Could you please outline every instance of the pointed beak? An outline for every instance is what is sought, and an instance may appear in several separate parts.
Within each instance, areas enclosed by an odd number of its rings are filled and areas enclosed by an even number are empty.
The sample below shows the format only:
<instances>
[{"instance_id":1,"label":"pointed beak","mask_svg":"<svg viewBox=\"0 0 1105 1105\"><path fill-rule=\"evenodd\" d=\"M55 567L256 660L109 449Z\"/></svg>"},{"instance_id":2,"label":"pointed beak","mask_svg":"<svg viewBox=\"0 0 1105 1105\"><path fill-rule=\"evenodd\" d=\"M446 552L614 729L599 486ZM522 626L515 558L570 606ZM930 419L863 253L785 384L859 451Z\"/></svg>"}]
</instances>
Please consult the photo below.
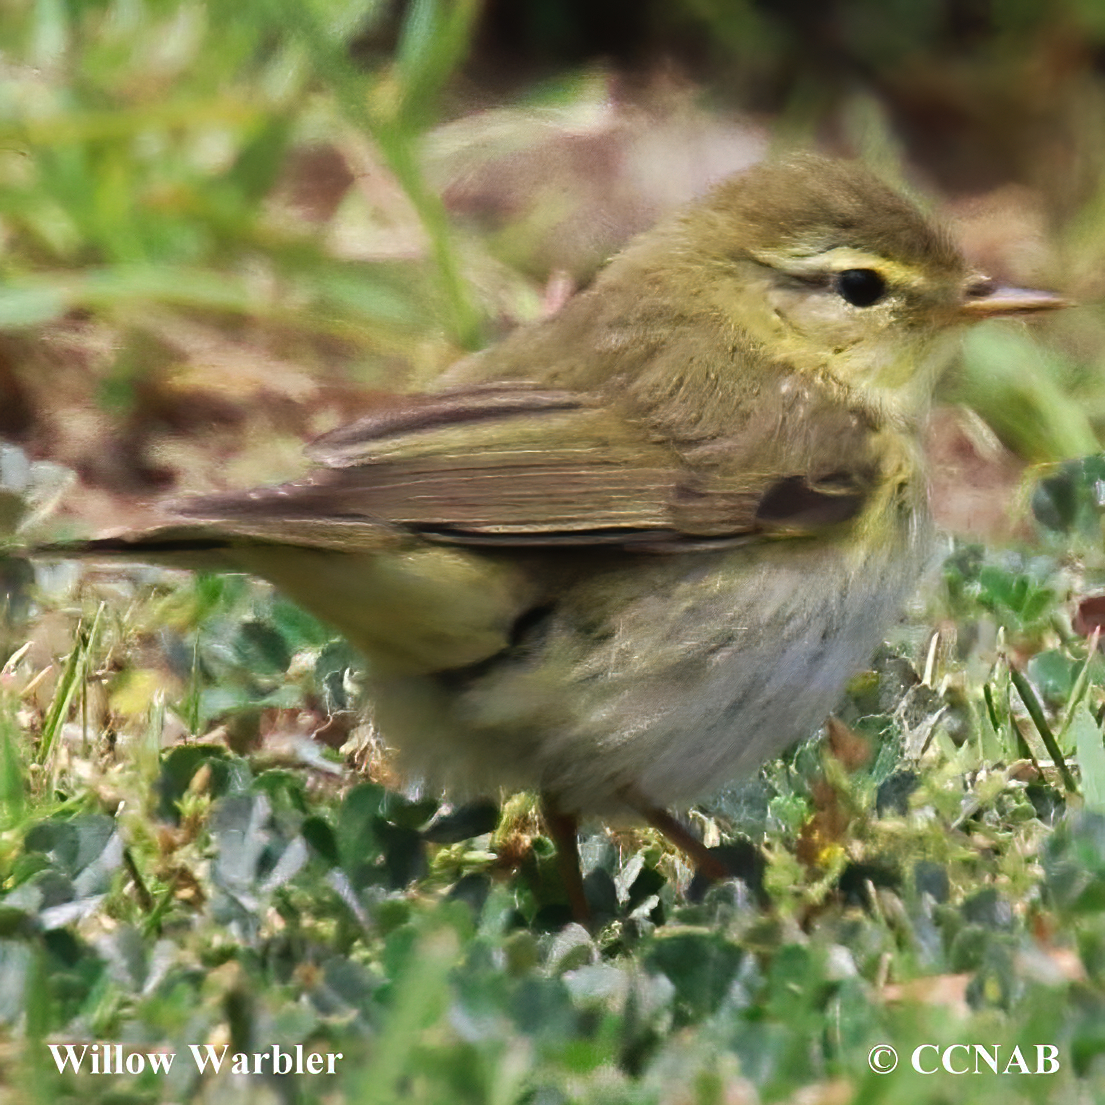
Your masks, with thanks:
<instances>
[{"instance_id":1,"label":"pointed beak","mask_svg":"<svg viewBox=\"0 0 1105 1105\"><path fill-rule=\"evenodd\" d=\"M1070 306L1070 301L1052 292L997 285L987 278L978 278L968 284L959 307L959 315L973 321L988 318L1052 310Z\"/></svg>"}]
</instances>

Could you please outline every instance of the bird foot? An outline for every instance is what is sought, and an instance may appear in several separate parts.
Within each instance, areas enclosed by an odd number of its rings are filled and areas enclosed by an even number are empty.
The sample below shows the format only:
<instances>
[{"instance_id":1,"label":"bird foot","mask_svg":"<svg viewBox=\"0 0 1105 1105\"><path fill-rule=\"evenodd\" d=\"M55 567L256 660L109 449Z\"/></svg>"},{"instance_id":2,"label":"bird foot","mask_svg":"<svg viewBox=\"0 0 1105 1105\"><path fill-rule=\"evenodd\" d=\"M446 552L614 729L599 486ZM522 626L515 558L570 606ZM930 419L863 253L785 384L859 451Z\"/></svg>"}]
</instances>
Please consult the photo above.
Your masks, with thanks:
<instances>
[{"instance_id":1,"label":"bird foot","mask_svg":"<svg viewBox=\"0 0 1105 1105\"><path fill-rule=\"evenodd\" d=\"M663 835L692 860L698 873L710 880L720 880L730 877L731 873L726 864L717 856L682 822L665 809L645 804L634 804L634 808L642 815L649 824Z\"/></svg>"},{"instance_id":2,"label":"bird foot","mask_svg":"<svg viewBox=\"0 0 1105 1105\"><path fill-rule=\"evenodd\" d=\"M550 837L556 846L558 867L574 920L590 929L593 916L587 899L581 870L577 836L579 821L577 815L565 813L550 795L544 794L541 799L542 817ZM650 804L632 794L622 794L627 803L653 827L667 838L692 861L698 874L712 881L730 878L733 873L722 859L708 848L686 825L665 809Z\"/></svg>"},{"instance_id":3,"label":"bird foot","mask_svg":"<svg viewBox=\"0 0 1105 1105\"><path fill-rule=\"evenodd\" d=\"M560 876L565 888L573 918L576 922L590 929L593 918L584 887L578 845L578 834L579 820L576 815L563 812L549 794L543 794L541 798L542 819L556 847L556 860Z\"/></svg>"}]
</instances>

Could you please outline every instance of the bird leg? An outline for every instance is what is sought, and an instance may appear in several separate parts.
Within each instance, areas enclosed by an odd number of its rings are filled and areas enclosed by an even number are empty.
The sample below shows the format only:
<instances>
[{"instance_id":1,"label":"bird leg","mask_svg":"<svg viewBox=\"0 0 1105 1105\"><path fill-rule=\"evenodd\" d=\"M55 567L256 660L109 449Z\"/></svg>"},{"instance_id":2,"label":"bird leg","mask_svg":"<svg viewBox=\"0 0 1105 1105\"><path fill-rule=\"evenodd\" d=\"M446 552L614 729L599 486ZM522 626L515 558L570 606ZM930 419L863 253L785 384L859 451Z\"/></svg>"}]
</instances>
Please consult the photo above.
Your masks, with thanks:
<instances>
[{"instance_id":1,"label":"bird leg","mask_svg":"<svg viewBox=\"0 0 1105 1105\"><path fill-rule=\"evenodd\" d=\"M554 798L546 793L541 796L542 819L556 847L556 858L558 870L565 888L573 917L580 924L589 927L592 917L585 893L581 869L577 837L578 817L564 812L558 807Z\"/></svg>"},{"instance_id":2,"label":"bird leg","mask_svg":"<svg viewBox=\"0 0 1105 1105\"><path fill-rule=\"evenodd\" d=\"M705 844L692 833L690 829L670 813L662 808L643 803L639 804L634 803L634 807L646 820L650 825L666 837L691 859L699 873L711 880L720 880L730 877L731 873L723 862L707 848Z\"/></svg>"}]
</instances>

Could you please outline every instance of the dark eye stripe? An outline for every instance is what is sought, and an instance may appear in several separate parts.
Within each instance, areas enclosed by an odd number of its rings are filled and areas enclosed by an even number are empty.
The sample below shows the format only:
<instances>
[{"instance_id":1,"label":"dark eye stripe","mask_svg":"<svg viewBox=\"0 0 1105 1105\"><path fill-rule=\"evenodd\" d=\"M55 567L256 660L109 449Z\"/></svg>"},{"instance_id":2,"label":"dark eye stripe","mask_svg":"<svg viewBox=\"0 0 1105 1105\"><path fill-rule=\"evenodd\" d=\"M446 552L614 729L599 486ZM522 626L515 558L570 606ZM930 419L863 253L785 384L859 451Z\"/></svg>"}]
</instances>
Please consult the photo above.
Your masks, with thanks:
<instances>
[{"instance_id":1,"label":"dark eye stripe","mask_svg":"<svg viewBox=\"0 0 1105 1105\"><path fill-rule=\"evenodd\" d=\"M848 269L837 274L834 282L835 290L848 303L857 307L868 307L879 301L886 292L886 283L882 276L874 269Z\"/></svg>"}]
</instances>

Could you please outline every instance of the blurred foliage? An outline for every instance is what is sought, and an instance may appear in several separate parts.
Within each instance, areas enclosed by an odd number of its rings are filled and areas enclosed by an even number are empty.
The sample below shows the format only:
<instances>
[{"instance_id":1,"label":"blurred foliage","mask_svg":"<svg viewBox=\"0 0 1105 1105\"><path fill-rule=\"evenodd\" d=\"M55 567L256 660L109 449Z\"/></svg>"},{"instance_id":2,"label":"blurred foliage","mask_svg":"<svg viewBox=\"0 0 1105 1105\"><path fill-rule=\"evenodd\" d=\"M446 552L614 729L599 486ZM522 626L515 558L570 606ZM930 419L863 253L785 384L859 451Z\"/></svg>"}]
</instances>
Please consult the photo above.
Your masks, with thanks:
<instances>
[{"instance_id":1,"label":"blurred foliage","mask_svg":"<svg viewBox=\"0 0 1105 1105\"><path fill-rule=\"evenodd\" d=\"M1070 579L1057 559L1019 560L965 547L947 562L948 590L855 680L828 745L804 745L698 813L707 834L750 843L741 877L708 888L652 833L589 831L581 843L595 932L571 924L553 858L528 801L513 799L501 814L483 804L451 808L413 788L402 792L349 769L364 756L381 780L387 773L357 717L352 661L317 627L259 585L145 573L71 576L52 597L56 608L93 625L109 594L115 610L73 645L81 675L74 707L44 755L45 721L71 691L63 670L44 678L28 648L9 662L0 683L0 1021L19 1045L9 1082L29 1102L79 1094L88 1101L249 1100L253 1089L223 1072L198 1074L186 1045L208 1042L242 1052L342 1052L337 1075L284 1079L295 1100L669 1101L695 1086L693 1100L788 1100L804 1086L848 1100L936 1102L957 1094L952 1075L871 1074L865 1057L874 1044L892 1041L904 1058L920 1043L1000 1042L1004 1064L1018 1045L1034 1065L1036 1043L1059 1045L1061 1066L1043 1089L980 1076L970 1094L977 1101L1073 1100L1101 1090L1100 812L1105 778L1077 749L1081 725L1101 749L1105 662L1063 624ZM125 1053L164 1049L178 1054L169 1074L107 1075L58 1070L47 1042L122 1041ZM1022 692L1081 777L1068 787L1021 696ZM955 648L930 648L927 623L948 624L956 611ZM340 755L309 736L347 717ZM118 689L145 676L146 698ZM1027 683L1010 678L1028 648Z\"/></svg>"},{"instance_id":2,"label":"blurred foliage","mask_svg":"<svg viewBox=\"0 0 1105 1105\"><path fill-rule=\"evenodd\" d=\"M465 49L475 4L423 2L413 5L396 58L378 71L361 71L348 58L348 42L378 17L380 5L370 2L285 5L273 0L228 3L28 2L7 4L0 30L0 218L4 241L0 264L0 328L17 332L58 320L92 316L115 328L120 347L100 396L111 404L135 404L134 388L165 359L165 349L124 336L158 331L162 308L222 321L232 334L254 326L254 335L317 364L326 340L340 340L344 359L398 372L396 357L411 357L436 327L461 346L475 343L478 325L457 265L440 201L421 182L415 151L442 84ZM350 169L339 163L334 180L312 176L312 152L347 135L349 146L371 151L379 172L392 171L401 187L394 211L377 214L407 222L405 244L366 245L366 257L340 258L326 237L329 215L347 193Z\"/></svg>"}]
</instances>

